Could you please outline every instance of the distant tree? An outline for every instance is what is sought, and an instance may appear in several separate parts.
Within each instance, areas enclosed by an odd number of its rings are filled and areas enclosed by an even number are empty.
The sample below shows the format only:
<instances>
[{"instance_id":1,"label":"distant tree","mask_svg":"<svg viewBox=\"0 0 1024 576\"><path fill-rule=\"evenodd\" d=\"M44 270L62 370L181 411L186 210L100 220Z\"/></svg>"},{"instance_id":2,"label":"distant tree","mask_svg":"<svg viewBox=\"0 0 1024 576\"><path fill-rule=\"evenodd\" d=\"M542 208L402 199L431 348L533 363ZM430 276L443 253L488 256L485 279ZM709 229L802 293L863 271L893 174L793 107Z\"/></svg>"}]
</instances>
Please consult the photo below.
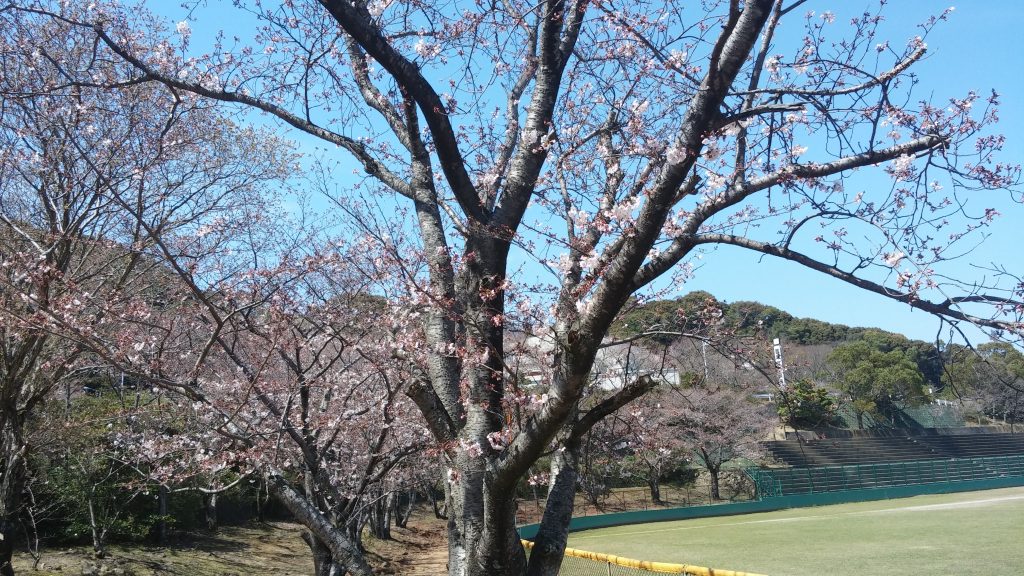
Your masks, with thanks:
<instances>
[{"instance_id":1,"label":"distant tree","mask_svg":"<svg viewBox=\"0 0 1024 576\"><path fill-rule=\"evenodd\" d=\"M719 481L721 470L725 464L741 459L755 459L761 456L760 443L777 421L767 406L753 401L746 390L722 387L718 388L695 388L682 392L678 415L672 424L675 428L674 435L678 435L700 464L706 469L710 477L712 498L720 499Z\"/></svg>"},{"instance_id":2,"label":"distant tree","mask_svg":"<svg viewBox=\"0 0 1024 576\"><path fill-rule=\"evenodd\" d=\"M106 555L108 541L113 537L138 541L147 536L152 528L167 519L157 516L157 508L151 504L158 491L156 484L148 482L145 460L124 446L120 439L130 425L125 416L124 406L110 393L77 397L72 404L73 417L61 419L51 410L50 418L37 424L48 428L47 443L36 450L34 475L41 480L45 490L41 495L55 503L61 511L58 533L65 539L75 541L88 534L94 556L101 559Z\"/></svg>"},{"instance_id":3,"label":"distant tree","mask_svg":"<svg viewBox=\"0 0 1024 576\"><path fill-rule=\"evenodd\" d=\"M977 400L981 405L982 411L989 417L1002 420L1010 425L1012 431L1017 423L1024 420L1024 355L1016 348L1005 343L992 342L979 345L974 351L963 347L946 374L947 378L946 382L954 385L960 394Z\"/></svg>"},{"instance_id":4,"label":"distant tree","mask_svg":"<svg viewBox=\"0 0 1024 576\"><path fill-rule=\"evenodd\" d=\"M661 484L675 475L693 456L677 425L679 420L681 399L678 391L669 389L649 394L618 414L616 420L622 421L624 434L622 465L627 475L647 485L653 503L662 504Z\"/></svg>"},{"instance_id":5,"label":"distant tree","mask_svg":"<svg viewBox=\"0 0 1024 576\"><path fill-rule=\"evenodd\" d=\"M880 408L893 406L900 402L919 403L927 397L924 388L925 381L916 363L906 351L896 348L885 350L883 346L868 340L858 340L837 346L829 356L827 361L836 388L843 394L856 416L858 427L863 429L864 414L878 414Z\"/></svg>"},{"instance_id":6,"label":"distant tree","mask_svg":"<svg viewBox=\"0 0 1024 576\"><path fill-rule=\"evenodd\" d=\"M752 301L738 301L728 305L725 317L725 324L739 333L748 334L759 331L769 334L776 334L780 328L793 319L791 315L775 307Z\"/></svg>"},{"instance_id":7,"label":"distant tree","mask_svg":"<svg viewBox=\"0 0 1024 576\"><path fill-rule=\"evenodd\" d=\"M666 300L655 300L643 303L634 302L617 318L609 332L611 336L618 338L629 338L644 334L651 340L660 344L668 344L678 340L686 335L706 332L710 326L719 322L725 312L726 306L706 291L693 291L678 299Z\"/></svg>"},{"instance_id":8,"label":"distant tree","mask_svg":"<svg viewBox=\"0 0 1024 576\"><path fill-rule=\"evenodd\" d=\"M781 392L778 407L778 412L782 422L795 428L815 428L831 424L836 420L837 407L835 401L825 388L815 386L814 382L808 379L799 379L788 389Z\"/></svg>"}]
</instances>

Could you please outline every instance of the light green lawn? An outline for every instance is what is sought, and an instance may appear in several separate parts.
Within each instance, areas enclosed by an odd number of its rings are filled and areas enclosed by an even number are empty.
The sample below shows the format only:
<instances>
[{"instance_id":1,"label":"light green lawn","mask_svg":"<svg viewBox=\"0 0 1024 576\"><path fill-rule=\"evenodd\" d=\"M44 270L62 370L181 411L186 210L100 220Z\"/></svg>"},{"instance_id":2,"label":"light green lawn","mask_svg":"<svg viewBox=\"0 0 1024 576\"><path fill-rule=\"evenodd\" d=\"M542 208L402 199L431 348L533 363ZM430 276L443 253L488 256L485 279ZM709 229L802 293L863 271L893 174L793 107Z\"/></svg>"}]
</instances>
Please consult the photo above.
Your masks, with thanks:
<instances>
[{"instance_id":1,"label":"light green lawn","mask_svg":"<svg viewBox=\"0 0 1024 576\"><path fill-rule=\"evenodd\" d=\"M907 576L911 575L958 576L995 576L1024 574L1024 487L988 491L921 496L912 498L797 509L756 514L626 526L580 532L569 536L569 547L642 559L762 573L771 576Z\"/></svg>"}]
</instances>

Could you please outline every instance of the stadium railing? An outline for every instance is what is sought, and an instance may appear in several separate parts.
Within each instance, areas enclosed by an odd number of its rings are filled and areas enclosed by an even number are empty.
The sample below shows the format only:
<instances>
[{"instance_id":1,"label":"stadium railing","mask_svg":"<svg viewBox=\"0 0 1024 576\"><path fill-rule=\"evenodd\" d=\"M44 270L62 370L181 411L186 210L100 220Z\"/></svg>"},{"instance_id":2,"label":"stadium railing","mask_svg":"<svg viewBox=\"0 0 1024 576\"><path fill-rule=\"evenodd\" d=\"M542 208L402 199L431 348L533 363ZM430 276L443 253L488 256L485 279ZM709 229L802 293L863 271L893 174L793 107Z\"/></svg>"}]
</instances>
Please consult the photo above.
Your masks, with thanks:
<instances>
[{"instance_id":1,"label":"stadium railing","mask_svg":"<svg viewBox=\"0 0 1024 576\"><path fill-rule=\"evenodd\" d=\"M955 483L995 478L1024 477L1024 455L1012 455L978 458L936 459L835 466L824 466L800 468L752 468L747 471L757 488L758 497L765 498L801 494L809 494L899 486Z\"/></svg>"}]
</instances>

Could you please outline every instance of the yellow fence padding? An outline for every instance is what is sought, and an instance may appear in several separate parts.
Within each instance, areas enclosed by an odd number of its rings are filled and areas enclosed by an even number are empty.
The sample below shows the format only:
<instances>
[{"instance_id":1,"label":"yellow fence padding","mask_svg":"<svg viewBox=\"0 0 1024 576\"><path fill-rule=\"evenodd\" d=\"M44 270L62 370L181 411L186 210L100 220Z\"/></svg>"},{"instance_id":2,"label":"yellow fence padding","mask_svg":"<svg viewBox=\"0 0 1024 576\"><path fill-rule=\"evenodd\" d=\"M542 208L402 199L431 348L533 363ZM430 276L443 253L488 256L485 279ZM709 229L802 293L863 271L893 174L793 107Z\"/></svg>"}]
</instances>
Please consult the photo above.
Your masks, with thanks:
<instances>
[{"instance_id":1,"label":"yellow fence padding","mask_svg":"<svg viewBox=\"0 0 1024 576\"><path fill-rule=\"evenodd\" d=\"M584 559L602 563L655 573L670 574L689 574L695 576L765 576L760 574L680 564L648 561L628 558L602 553L566 548L564 554L565 556ZM527 540L522 540L523 545L528 549L532 549L534 543Z\"/></svg>"}]
</instances>

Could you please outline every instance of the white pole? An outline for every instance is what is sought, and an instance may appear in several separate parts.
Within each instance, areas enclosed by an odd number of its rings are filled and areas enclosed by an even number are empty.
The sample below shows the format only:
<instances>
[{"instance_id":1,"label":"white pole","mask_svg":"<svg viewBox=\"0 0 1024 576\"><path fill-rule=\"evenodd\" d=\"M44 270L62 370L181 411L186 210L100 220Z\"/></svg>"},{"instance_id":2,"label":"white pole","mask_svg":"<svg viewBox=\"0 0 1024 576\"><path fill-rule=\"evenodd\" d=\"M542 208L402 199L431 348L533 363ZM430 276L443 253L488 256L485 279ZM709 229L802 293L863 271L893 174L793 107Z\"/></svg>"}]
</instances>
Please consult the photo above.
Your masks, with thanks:
<instances>
[{"instance_id":1,"label":"white pole","mask_svg":"<svg viewBox=\"0 0 1024 576\"><path fill-rule=\"evenodd\" d=\"M784 369L783 354L782 346L779 338L775 338L773 341L773 348L775 363L778 370L780 389L785 390L787 385L786 385Z\"/></svg>"}]
</instances>

